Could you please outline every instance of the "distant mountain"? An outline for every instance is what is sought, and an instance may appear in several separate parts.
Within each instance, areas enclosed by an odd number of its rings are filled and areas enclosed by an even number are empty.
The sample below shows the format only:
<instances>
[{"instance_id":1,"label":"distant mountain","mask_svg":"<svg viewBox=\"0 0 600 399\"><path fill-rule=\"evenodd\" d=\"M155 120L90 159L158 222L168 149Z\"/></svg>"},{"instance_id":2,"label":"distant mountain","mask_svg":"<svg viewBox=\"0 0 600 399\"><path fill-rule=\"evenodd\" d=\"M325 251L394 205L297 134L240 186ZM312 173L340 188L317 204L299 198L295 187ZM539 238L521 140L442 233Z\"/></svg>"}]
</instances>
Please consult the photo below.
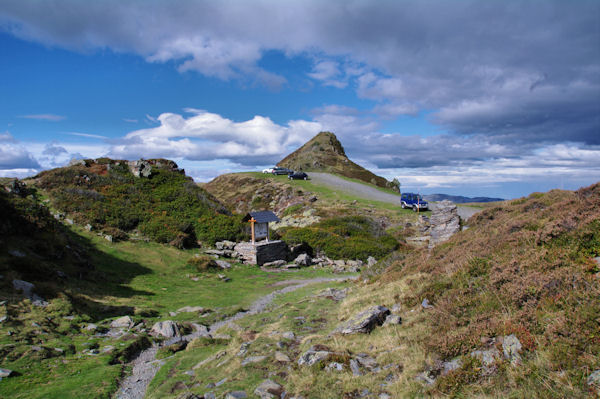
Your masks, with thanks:
<instances>
[{"instance_id":1,"label":"distant mountain","mask_svg":"<svg viewBox=\"0 0 600 399\"><path fill-rule=\"evenodd\" d=\"M330 132L321 132L314 137L297 150L287 156L276 165L294 170L296 170L333 173L347 177L361 180L368 183L382 187L390 187L390 183L385 178L378 176L366 169L350 160L346 155L343 146L334 134Z\"/></svg>"},{"instance_id":2,"label":"distant mountain","mask_svg":"<svg viewBox=\"0 0 600 399\"><path fill-rule=\"evenodd\" d=\"M423 195L423 198L429 201L437 201L448 200L455 203L465 203L488 202L492 202L503 201L505 200L501 198L481 197L472 197L458 196L443 194L435 194Z\"/></svg>"}]
</instances>

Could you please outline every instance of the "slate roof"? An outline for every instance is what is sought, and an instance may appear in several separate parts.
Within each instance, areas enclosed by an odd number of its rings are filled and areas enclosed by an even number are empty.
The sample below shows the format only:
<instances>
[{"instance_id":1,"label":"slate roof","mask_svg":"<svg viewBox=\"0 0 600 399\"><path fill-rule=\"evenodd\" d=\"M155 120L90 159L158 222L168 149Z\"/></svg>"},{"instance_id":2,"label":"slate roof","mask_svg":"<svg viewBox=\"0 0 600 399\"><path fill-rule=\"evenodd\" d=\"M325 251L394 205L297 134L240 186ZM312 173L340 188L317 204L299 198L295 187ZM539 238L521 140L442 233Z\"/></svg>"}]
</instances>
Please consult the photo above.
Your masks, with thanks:
<instances>
[{"instance_id":1,"label":"slate roof","mask_svg":"<svg viewBox=\"0 0 600 399\"><path fill-rule=\"evenodd\" d=\"M274 222L278 222L281 220L271 211L264 210L266 211L262 211L252 212L248 213L243 219L244 222L248 221L252 218L253 218L259 223Z\"/></svg>"}]
</instances>

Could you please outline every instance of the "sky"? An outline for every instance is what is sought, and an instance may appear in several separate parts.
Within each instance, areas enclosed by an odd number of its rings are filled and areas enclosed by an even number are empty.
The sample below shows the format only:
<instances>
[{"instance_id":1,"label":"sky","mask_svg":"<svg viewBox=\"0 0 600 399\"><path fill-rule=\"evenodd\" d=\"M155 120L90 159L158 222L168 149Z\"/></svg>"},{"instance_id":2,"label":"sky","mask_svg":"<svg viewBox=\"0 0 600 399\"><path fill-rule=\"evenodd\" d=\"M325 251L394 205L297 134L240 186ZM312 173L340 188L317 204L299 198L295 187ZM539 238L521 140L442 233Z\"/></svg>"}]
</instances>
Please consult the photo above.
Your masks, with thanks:
<instances>
[{"instance_id":1,"label":"sky","mask_svg":"<svg viewBox=\"0 0 600 399\"><path fill-rule=\"evenodd\" d=\"M42 170L66 165L73 158L149 159L159 157L173 159L197 181L207 181L223 173L260 169L271 166L322 130L336 133L351 160L390 180L397 177L404 191L515 198L555 188L574 189L600 181L600 1L507 0L503 1L437 0L402 1L330 0L275 1L107 0L92 2L76 0L2 0L0 10L0 176L30 177Z\"/></svg>"}]
</instances>

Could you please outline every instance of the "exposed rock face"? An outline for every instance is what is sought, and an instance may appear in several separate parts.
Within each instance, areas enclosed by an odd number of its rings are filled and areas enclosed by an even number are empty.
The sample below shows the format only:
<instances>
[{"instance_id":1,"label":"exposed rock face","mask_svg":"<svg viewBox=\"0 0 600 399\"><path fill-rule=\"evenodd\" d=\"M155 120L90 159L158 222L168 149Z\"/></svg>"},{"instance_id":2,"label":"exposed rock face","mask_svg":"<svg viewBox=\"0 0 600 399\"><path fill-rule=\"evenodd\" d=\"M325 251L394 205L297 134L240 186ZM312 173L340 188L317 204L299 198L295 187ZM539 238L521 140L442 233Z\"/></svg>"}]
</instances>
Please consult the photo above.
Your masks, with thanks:
<instances>
[{"instance_id":1,"label":"exposed rock face","mask_svg":"<svg viewBox=\"0 0 600 399\"><path fill-rule=\"evenodd\" d=\"M283 387L279 384L269 379L265 380L255 389L254 394L261 398L261 399L265 399L280 398L283 391Z\"/></svg>"},{"instance_id":2,"label":"exposed rock face","mask_svg":"<svg viewBox=\"0 0 600 399\"><path fill-rule=\"evenodd\" d=\"M235 247L235 251L240 254L245 263L254 264L261 266L266 263L281 260L286 260L288 255L288 248L285 242L278 240L268 242L264 241L253 244L249 242L238 243Z\"/></svg>"},{"instance_id":3,"label":"exposed rock face","mask_svg":"<svg viewBox=\"0 0 600 399\"><path fill-rule=\"evenodd\" d=\"M186 173L181 169L179 169L176 163L172 161L164 159L149 159L151 160L146 160L128 161L127 163L130 170L134 176L139 178L143 177L147 178L151 176L153 172L153 168L161 169L165 169L182 173L182 174Z\"/></svg>"},{"instance_id":4,"label":"exposed rock face","mask_svg":"<svg viewBox=\"0 0 600 399\"><path fill-rule=\"evenodd\" d=\"M333 333L349 334L360 333L369 333L377 326L383 324L386 319L386 316L390 314L390 310L388 308L378 305L367 309L359 313L346 322L343 323L334 330Z\"/></svg>"},{"instance_id":5,"label":"exposed rock face","mask_svg":"<svg viewBox=\"0 0 600 399\"><path fill-rule=\"evenodd\" d=\"M433 210L430 222L431 223L430 232L429 248L432 248L439 243L446 241L454 234L460 230L460 219L457 212L457 206L449 201L445 200L438 203Z\"/></svg>"},{"instance_id":6,"label":"exposed rock face","mask_svg":"<svg viewBox=\"0 0 600 399\"><path fill-rule=\"evenodd\" d=\"M158 322L154 324L151 330L151 334L153 334L167 338L179 337L180 335L179 329L176 323L170 320L166 320L168 321Z\"/></svg>"}]
</instances>

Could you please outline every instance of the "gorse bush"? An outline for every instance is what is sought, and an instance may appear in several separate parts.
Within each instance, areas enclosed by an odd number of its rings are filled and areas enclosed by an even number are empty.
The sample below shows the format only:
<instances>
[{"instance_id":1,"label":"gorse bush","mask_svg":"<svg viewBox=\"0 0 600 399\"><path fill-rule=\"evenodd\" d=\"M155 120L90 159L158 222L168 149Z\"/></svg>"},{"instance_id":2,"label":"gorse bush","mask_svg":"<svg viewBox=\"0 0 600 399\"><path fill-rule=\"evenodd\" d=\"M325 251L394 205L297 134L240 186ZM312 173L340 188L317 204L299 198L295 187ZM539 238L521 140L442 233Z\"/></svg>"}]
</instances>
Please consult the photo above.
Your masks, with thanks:
<instances>
[{"instance_id":1,"label":"gorse bush","mask_svg":"<svg viewBox=\"0 0 600 399\"><path fill-rule=\"evenodd\" d=\"M48 193L55 208L68 212L78 222L82 224L90 223L95 229L102 230L112 228L127 232L137 229L142 233L157 242L170 243L179 247L187 247L194 244L196 240L211 244L218 240L239 238L242 230L239 218L230 216L214 197L198 186L188 177L175 168L153 166L150 177L134 177L125 161L113 161L103 158L101 162L86 161L86 166L74 166L46 171L37 176L37 184Z\"/></svg>"},{"instance_id":2,"label":"gorse bush","mask_svg":"<svg viewBox=\"0 0 600 399\"><path fill-rule=\"evenodd\" d=\"M349 216L329 219L320 223L305 228L291 228L283 229L280 233L282 239L291 244L305 243L332 258L339 259L359 259L365 261L370 256L381 258L398 248L398 241L388 234L370 218L359 216Z\"/></svg>"}]
</instances>

